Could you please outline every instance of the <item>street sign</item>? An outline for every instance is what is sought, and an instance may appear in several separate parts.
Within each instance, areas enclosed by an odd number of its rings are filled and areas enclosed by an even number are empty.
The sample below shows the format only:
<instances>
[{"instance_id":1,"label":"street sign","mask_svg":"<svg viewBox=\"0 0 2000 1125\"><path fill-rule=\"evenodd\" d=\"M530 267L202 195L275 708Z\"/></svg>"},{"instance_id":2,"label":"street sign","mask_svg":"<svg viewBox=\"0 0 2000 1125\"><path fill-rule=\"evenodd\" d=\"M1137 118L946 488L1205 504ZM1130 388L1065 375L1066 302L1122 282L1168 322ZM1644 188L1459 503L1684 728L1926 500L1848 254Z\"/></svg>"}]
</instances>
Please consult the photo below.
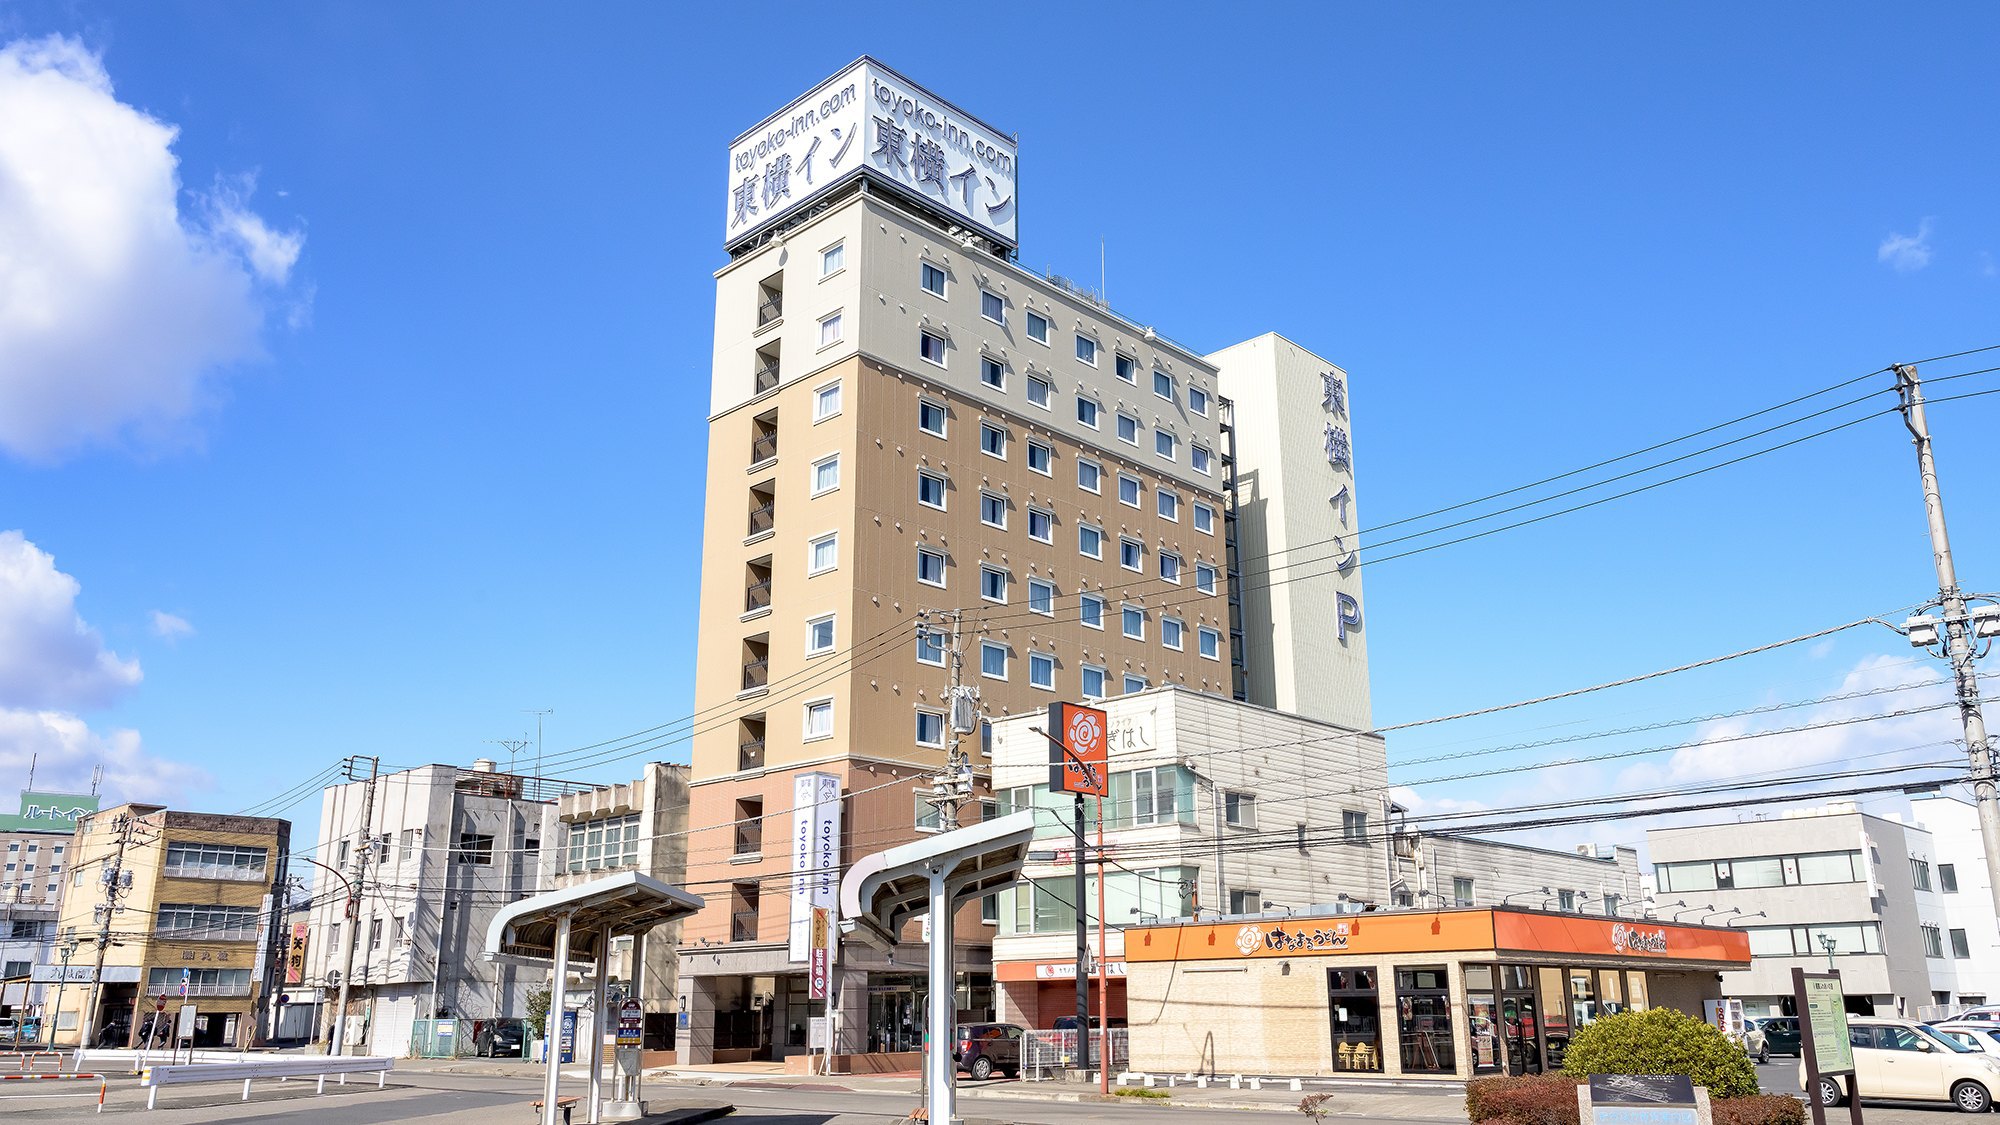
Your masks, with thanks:
<instances>
[{"instance_id":1,"label":"street sign","mask_svg":"<svg viewBox=\"0 0 2000 1125\"><path fill-rule=\"evenodd\" d=\"M619 1008L616 1038L616 1047L635 1047L642 1045L644 1025L644 1018L642 1006L636 999L626 999Z\"/></svg>"},{"instance_id":2,"label":"street sign","mask_svg":"<svg viewBox=\"0 0 2000 1125\"><path fill-rule=\"evenodd\" d=\"M559 1038L559 1063L564 1064L571 1064L575 1062L575 1052L578 1012L573 1009L564 1009L561 1015Z\"/></svg>"},{"instance_id":3,"label":"street sign","mask_svg":"<svg viewBox=\"0 0 2000 1125\"><path fill-rule=\"evenodd\" d=\"M156 1000L156 1004L155 1009L156 1013L164 1013L167 1003L167 997L163 992Z\"/></svg>"},{"instance_id":4,"label":"street sign","mask_svg":"<svg viewBox=\"0 0 2000 1125\"><path fill-rule=\"evenodd\" d=\"M1851 1125L1862 1125L1858 1079L1848 1025L1842 982L1837 970L1821 974L1809 973L1801 966L1793 966L1794 1006L1800 1018L1800 1034L1806 1103L1814 1125L1826 1125L1825 1109L1817 1089L1822 1079L1837 1081L1843 1075Z\"/></svg>"},{"instance_id":5,"label":"street sign","mask_svg":"<svg viewBox=\"0 0 2000 1125\"><path fill-rule=\"evenodd\" d=\"M196 1029L197 1006L192 1004L182 1004L178 1010L175 1035L177 1040L194 1038Z\"/></svg>"},{"instance_id":6,"label":"street sign","mask_svg":"<svg viewBox=\"0 0 2000 1125\"><path fill-rule=\"evenodd\" d=\"M179 994L180 998L185 999L188 994L188 990L191 977L191 969L183 968L179 989Z\"/></svg>"},{"instance_id":7,"label":"street sign","mask_svg":"<svg viewBox=\"0 0 2000 1125\"><path fill-rule=\"evenodd\" d=\"M830 973L831 949L831 913L826 907L816 906L812 908L809 941L809 1000L825 1000L828 996Z\"/></svg>"}]
</instances>

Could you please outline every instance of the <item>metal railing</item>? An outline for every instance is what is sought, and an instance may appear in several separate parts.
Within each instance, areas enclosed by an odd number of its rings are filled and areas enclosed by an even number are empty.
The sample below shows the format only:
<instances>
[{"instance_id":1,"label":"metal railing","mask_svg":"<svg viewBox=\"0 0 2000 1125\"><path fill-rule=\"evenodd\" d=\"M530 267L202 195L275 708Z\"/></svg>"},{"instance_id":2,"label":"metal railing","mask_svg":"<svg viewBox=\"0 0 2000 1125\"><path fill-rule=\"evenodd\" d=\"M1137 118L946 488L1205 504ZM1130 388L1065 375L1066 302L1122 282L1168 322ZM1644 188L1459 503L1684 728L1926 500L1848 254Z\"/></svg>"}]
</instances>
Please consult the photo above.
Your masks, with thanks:
<instances>
[{"instance_id":1,"label":"metal railing","mask_svg":"<svg viewBox=\"0 0 2000 1125\"><path fill-rule=\"evenodd\" d=\"M776 457L778 452L778 433L774 431L754 437L752 445L752 464L759 464L772 459Z\"/></svg>"},{"instance_id":2,"label":"metal railing","mask_svg":"<svg viewBox=\"0 0 2000 1125\"><path fill-rule=\"evenodd\" d=\"M758 313L758 326L763 327L781 318L783 299L781 293L770 297L760 303Z\"/></svg>"},{"instance_id":3,"label":"metal railing","mask_svg":"<svg viewBox=\"0 0 2000 1125\"><path fill-rule=\"evenodd\" d=\"M748 535L755 535L770 531L775 527L775 503L767 503L750 510L748 524Z\"/></svg>"},{"instance_id":4,"label":"metal railing","mask_svg":"<svg viewBox=\"0 0 2000 1125\"><path fill-rule=\"evenodd\" d=\"M1102 1056L1098 1030L1090 1031L1083 1056L1078 1056L1076 1031L1048 1030L1031 1030L1023 1034L1021 1048L1021 1077L1030 1080L1050 1079L1066 1069L1095 1069ZM1111 1067L1114 1073L1130 1069L1129 1031L1123 1028L1109 1029Z\"/></svg>"},{"instance_id":5,"label":"metal railing","mask_svg":"<svg viewBox=\"0 0 2000 1125\"><path fill-rule=\"evenodd\" d=\"M763 738L745 739L739 742L739 769L745 770L759 768L762 764L765 742Z\"/></svg>"},{"instance_id":6,"label":"metal railing","mask_svg":"<svg viewBox=\"0 0 2000 1125\"><path fill-rule=\"evenodd\" d=\"M767 579L748 585L746 592L746 613L768 608L771 604L772 598L771 593L773 584Z\"/></svg>"},{"instance_id":7,"label":"metal railing","mask_svg":"<svg viewBox=\"0 0 2000 1125\"><path fill-rule=\"evenodd\" d=\"M757 659L745 663L743 671L743 690L749 690L766 687L768 680L768 659Z\"/></svg>"},{"instance_id":8,"label":"metal railing","mask_svg":"<svg viewBox=\"0 0 2000 1125\"><path fill-rule=\"evenodd\" d=\"M755 389L758 394L776 387L779 381L779 365L775 360L761 365L755 370Z\"/></svg>"},{"instance_id":9,"label":"metal railing","mask_svg":"<svg viewBox=\"0 0 2000 1125\"><path fill-rule=\"evenodd\" d=\"M740 911L732 913L731 924L731 942L754 942L757 938L757 911Z\"/></svg>"},{"instance_id":10,"label":"metal railing","mask_svg":"<svg viewBox=\"0 0 2000 1125\"><path fill-rule=\"evenodd\" d=\"M762 837L761 824L738 824L735 828L734 854L741 855L762 853Z\"/></svg>"}]
</instances>

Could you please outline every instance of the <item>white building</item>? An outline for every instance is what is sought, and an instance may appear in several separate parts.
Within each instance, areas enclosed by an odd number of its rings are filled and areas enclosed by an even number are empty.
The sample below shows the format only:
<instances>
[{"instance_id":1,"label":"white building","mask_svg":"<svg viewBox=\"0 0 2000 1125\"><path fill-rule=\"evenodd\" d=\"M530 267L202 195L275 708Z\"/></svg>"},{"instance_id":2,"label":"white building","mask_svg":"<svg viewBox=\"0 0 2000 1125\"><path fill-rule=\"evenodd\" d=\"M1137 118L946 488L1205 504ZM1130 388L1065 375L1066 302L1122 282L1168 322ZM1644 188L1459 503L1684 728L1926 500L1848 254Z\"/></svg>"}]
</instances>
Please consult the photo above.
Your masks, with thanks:
<instances>
[{"instance_id":1,"label":"white building","mask_svg":"<svg viewBox=\"0 0 2000 1125\"><path fill-rule=\"evenodd\" d=\"M40 1015L44 1002L54 996L51 984L62 971L55 935L63 890L66 860L78 816L98 810L98 796L40 793L23 790L17 815L0 815L0 1016L15 1018Z\"/></svg>"},{"instance_id":2,"label":"white building","mask_svg":"<svg viewBox=\"0 0 2000 1125\"><path fill-rule=\"evenodd\" d=\"M1934 1003L1954 1011L2000 998L2000 930L1992 904L1991 889L1975 807L1958 797L1937 795L1912 799L1915 820L1929 830L1935 867L1931 874L1941 913L1933 916L1942 927L1941 957L1932 961Z\"/></svg>"},{"instance_id":3,"label":"white building","mask_svg":"<svg viewBox=\"0 0 2000 1125\"><path fill-rule=\"evenodd\" d=\"M526 1016L526 992L543 983L543 975L485 961L480 954L490 922L500 907L543 886L543 825L565 785L501 772L483 758L468 768L431 764L379 777L372 815L365 834L374 847L364 861L349 853L363 814L365 780L332 786L324 791L315 857L363 884L359 918L351 928L342 916L347 902L339 879L319 870L311 911L306 980L308 987L335 988L347 940L357 940L349 995L348 1039L371 1053L399 1056L409 1053L414 1020L438 1017L472 1020ZM334 1013L328 1004L322 1034L329 1030Z\"/></svg>"}]
</instances>

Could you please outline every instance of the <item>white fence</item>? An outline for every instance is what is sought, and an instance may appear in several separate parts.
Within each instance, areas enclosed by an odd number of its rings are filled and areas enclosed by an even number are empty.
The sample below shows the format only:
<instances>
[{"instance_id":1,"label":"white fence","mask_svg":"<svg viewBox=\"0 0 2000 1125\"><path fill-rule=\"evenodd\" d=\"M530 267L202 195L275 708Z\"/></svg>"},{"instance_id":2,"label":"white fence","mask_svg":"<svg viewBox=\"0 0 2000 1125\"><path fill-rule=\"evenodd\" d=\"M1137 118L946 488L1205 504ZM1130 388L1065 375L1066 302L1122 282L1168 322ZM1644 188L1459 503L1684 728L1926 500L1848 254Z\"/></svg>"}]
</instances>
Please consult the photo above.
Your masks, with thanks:
<instances>
[{"instance_id":1,"label":"white fence","mask_svg":"<svg viewBox=\"0 0 2000 1125\"><path fill-rule=\"evenodd\" d=\"M148 1109L154 1108L159 1087L169 1086L242 1081L242 1100L248 1101L253 1080L260 1078L279 1078L312 1077L318 1080L317 1092L323 1092L326 1076L335 1075L343 1086L349 1073L377 1073L379 1088L386 1084L386 1074L392 1069L393 1060L385 1057L367 1056L268 1056L257 1061L148 1066L142 1073L140 1085L148 1090Z\"/></svg>"},{"instance_id":2,"label":"white fence","mask_svg":"<svg viewBox=\"0 0 2000 1125\"><path fill-rule=\"evenodd\" d=\"M1032 1080L1050 1079L1069 1069L1097 1069L1102 1056L1099 1030L1089 1034L1083 1053L1079 1056L1076 1031L1032 1030L1024 1033L1022 1040L1021 1078ZM1109 1028L1111 1068L1115 1073L1129 1069L1130 1058L1128 1029Z\"/></svg>"}]
</instances>

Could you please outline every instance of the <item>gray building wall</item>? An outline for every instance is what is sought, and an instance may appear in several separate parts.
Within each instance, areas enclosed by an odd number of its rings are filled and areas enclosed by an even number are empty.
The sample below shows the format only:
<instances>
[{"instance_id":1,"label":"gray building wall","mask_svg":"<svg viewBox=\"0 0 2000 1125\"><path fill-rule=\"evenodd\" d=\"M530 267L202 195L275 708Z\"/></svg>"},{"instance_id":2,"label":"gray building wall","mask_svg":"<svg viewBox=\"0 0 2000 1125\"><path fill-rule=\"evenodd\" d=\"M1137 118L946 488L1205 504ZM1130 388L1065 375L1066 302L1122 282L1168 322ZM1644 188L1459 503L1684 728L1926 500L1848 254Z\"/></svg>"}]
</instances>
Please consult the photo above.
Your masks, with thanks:
<instances>
[{"instance_id":1,"label":"gray building wall","mask_svg":"<svg viewBox=\"0 0 2000 1125\"><path fill-rule=\"evenodd\" d=\"M1399 876L1411 888L1414 900L1442 901L1445 905L1496 906L1509 899L1509 904L1532 909L1563 909L1563 892L1570 892L1575 913L1643 918L1644 900L1636 850L1628 847L1598 849L1587 846L1569 852L1472 837L1425 835L1415 844L1422 866L1411 872L1413 860L1399 855ZM1458 902L1458 879L1471 879L1469 900ZM1615 911L1607 908L1607 896L1615 896Z\"/></svg>"}]
</instances>

